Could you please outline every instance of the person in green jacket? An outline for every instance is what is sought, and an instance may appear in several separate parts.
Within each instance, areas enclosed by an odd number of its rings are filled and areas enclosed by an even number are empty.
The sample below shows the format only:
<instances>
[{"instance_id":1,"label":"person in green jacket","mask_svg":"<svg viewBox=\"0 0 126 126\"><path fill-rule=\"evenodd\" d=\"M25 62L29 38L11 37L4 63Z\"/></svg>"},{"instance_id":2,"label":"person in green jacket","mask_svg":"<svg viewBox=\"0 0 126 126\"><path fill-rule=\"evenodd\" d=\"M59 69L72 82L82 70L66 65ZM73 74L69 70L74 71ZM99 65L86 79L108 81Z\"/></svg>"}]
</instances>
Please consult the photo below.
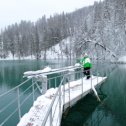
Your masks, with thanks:
<instances>
[{"instance_id":1,"label":"person in green jacket","mask_svg":"<svg viewBox=\"0 0 126 126\"><path fill-rule=\"evenodd\" d=\"M92 64L90 60L90 59L86 53L84 53L83 56L83 58L81 58L80 63L82 64L83 68L83 74L86 75L87 79L89 79L91 77L90 72L91 67L92 69Z\"/></svg>"}]
</instances>

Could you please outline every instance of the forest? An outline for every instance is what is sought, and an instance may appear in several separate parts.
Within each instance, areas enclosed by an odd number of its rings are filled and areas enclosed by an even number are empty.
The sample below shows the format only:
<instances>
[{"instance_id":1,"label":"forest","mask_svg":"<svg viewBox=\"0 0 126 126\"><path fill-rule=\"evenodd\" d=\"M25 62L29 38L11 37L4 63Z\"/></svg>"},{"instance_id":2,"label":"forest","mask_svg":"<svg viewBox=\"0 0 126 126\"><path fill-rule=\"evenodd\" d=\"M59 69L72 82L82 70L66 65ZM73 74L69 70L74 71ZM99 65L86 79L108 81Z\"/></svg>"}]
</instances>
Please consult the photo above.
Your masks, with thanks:
<instances>
[{"instance_id":1,"label":"forest","mask_svg":"<svg viewBox=\"0 0 126 126\"><path fill-rule=\"evenodd\" d=\"M16 23L6 27L5 29L1 29L0 38L0 58L6 58L11 53L13 57L17 57L19 58L29 56L35 56L36 59L46 59L48 55L47 56L47 51L58 43L60 46L60 55L66 55L68 59L75 58L81 55L85 51L89 53L92 58L95 58L97 54L99 54L99 58L104 59L111 58L110 54L106 50L106 48L112 52L118 57L123 56L126 52L126 0L103 0L105 1L95 2L93 6L84 7L76 10L76 11L69 13L54 14L52 17L52 15L48 18L44 15L35 22L27 21L22 21L18 24ZM62 41L68 39L69 37L69 43L63 47ZM89 40L100 44L94 44L89 42ZM96 45L102 45L104 49L99 46Z\"/></svg>"}]
</instances>

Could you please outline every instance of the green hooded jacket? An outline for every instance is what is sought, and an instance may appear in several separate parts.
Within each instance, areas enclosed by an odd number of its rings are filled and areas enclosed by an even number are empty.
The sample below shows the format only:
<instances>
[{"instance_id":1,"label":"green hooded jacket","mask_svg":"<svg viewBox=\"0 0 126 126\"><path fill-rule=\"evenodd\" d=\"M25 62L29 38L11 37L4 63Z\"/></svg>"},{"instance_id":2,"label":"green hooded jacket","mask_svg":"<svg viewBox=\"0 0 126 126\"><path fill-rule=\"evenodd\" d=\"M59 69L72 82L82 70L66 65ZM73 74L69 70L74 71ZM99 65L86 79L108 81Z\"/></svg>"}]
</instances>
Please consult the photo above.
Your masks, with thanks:
<instances>
[{"instance_id":1,"label":"green hooded jacket","mask_svg":"<svg viewBox=\"0 0 126 126\"><path fill-rule=\"evenodd\" d=\"M92 64L89 57L87 56L82 58L81 58L80 62L83 66L85 68L90 67L88 68L92 68Z\"/></svg>"}]
</instances>

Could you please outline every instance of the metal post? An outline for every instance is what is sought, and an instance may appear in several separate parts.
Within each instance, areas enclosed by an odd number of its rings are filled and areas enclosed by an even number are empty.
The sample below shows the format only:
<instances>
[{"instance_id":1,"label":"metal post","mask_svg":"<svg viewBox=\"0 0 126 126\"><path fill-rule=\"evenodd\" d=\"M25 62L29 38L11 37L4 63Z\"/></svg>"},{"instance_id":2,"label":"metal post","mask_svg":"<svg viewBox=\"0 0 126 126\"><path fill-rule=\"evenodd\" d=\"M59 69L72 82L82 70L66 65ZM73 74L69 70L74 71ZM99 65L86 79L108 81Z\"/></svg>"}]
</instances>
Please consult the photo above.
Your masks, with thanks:
<instances>
[{"instance_id":1,"label":"metal post","mask_svg":"<svg viewBox=\"0 0 126 126\"><path fill-rule=\"evenodd\" d=\"M75 80L74 71L73 69L70 69L68 73L69 73L69 79L70 81Z\"/></svg>"},{"instance_id":2,"label":"metal post","mask_svg":"<svg viewBox=\"0 0 126 126\"><path fill-rule=\"evenodd\" d=\"M18 104L18 108L19 120L21 119L21 112L20 103L19 90L19 86L17 89L17 98Z\"/></svg>"},{"instance_id":3,"label":"metal post","mask_svg":"<svg viewBox=\"0 0 126 126\"><path fill-rule=\"evenodd\" d=\"M56 76L54 79L55 89L56 87Z\"/></svg>"},{"instance_id":4,"label":"metal post","mask_svg":"<svg viewBox=\"0 0 126 126\"><path fill-rule=\"evenodd\" d=\"M45 94L47 90L47 76L44 76L43 74L42 79L43 79L42 86L42 94Z\"/></svg>"},{"instance_id":5,"label":"metal post","mask_svg":"<svg viewBox=\"0 0 126 126\"><path fill-rule=\"evenodd\" d=\"M61 115L61 84L59 87L59 123L60 125Z\"/></svg>"},{"instance_id":6,"label":"metal post","mask_svg":"<svg viewBox=\"0 0 126 126\"><path fill-rule=\"evenodd\" d=\"M69 90L68 88L69 94L69 108L70 106L70 85L69 78L67 78L68 80L68 86Z\"/></svg>"},{"instance_id":7,"label":"metal post","mask_svg":"<svg viewBox=\"0 0 126 126\"><path fill-rule=\"evenodd\" d=\"M48 89L52 88L51 87L50 82L52 79L52 78L48 80Z\"/></svg>"},{"instance_id":8,"label":"metal post","mask_svg":"<svg viewBox=\"0 0 126 126\"><path fill-rule=\"evenodd\" d=\"M92 88L92 70L91 72L91 90Z\"/></svg>"},{"instance_id":9,"label":"metal post","mask_svg":"<svg viewBox=\"0 0 126 126\"><path fill-rule=\"evenodd\" d=\"M33 103L35 99L34 91L34 87L35 79L33 76L32 81L32 87L33 99Z\"/></svg>"},{"instance_id":10,"label":"metal post","mask_svg":"<svg viewBox=\"0 0 126 126\"><path fill-rule=\"evenodd\" d=\"M51 107L50 116L50 126L52 126L53 121L52 123L53 120L52 117L52 109Z\"/></svg>"},{"instance_id":11,"label":"metal post","mask_svg":"<svg viewBox=\"0 0 126 126\"><path fill-rule=\"evenodd\" d=\"M83 73L81 71L81 76L82 80L81 78L82 82L82 98L83 96Z\"/></svg>"},{"instance_id":12,"label":"metal post","mask_svg":"<svg viewBox=\"0 0 126 126\"><path fill-rule=\"evenodd\" d=\"M65 84L63 84L63 113L64 111L65 99Z\"/></svg>"}]
</instances>

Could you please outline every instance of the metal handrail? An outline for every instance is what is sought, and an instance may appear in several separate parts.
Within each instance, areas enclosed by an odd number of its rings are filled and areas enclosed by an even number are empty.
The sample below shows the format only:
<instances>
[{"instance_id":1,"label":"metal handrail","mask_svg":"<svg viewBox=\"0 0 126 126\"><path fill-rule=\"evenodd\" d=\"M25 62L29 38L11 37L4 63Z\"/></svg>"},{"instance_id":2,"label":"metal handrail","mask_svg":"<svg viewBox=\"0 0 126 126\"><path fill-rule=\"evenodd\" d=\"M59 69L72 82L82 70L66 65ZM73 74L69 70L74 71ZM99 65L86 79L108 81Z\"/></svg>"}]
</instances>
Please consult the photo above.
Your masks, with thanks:
<instances>
[{"instance_id":1,"label":"metal handrail","mask_svg":"<svg viewBox=\"0 0 126 126\"><path fill-rule=\"evenodd\" d=\"M50 112L52 114L52 108L53 108L53 106L56 99L57 98L57 96L59 94L59 99L60 99L61 96L62 94L60 93L61 92L61 87L62 85L64 86L63 83L66 78L66 75L69 75L69 74L65 74L65 76L63 76L63 79L61 80L61 82L57 90L57 92L55 93L55 96L53 97L53 99L48 110L47 114L46 115L43 122L43 121L41 126L45 126L46 123L50 114ZM56 103L56 106L55 105L54 112L53 114L52 117L54 117L54 114L55 114L56 110L58 104L61 104L61 102L60 103L58 102ZM78 73L78 72L75 72L75 73ZM57 119L57 122L58 122L58 119ZM58 110L61 111L61 110ZM54 121L52 120L52 121ZM59 100L58 100L59 101ZM61 108L60 108L61 109ZM61 118L61 117L60 117ZM52 123L52 122L51 123Z\"/></svg>"},{"instance_id":2,"label":"metal handrail","mask_svg":"<svg viewBox=\"0 0 126 126\"><path fill-rule=\"evenodd\" d=\"M13 100L8 104L0 110L0 114L1 113L5 110L17 100L18 99L15 99ZM32 87L32 85L30 86L23 92L18 96L20 97L27 91ZM33 84L34 84L34 83L33 82Z\"/></svg>"},{"instance_id":3,"label":"metal handrail","mask_svg":"<svg viewBox=\"0 0 126 126\"><path fill-rule=\"evenodd\" d=\"M62 107L64 106L63 105L65 101L65 94L64 96L65 92L64 94L65 90L65 85L63 83L66 78L68 81L68 86L69 100L69 104L71 99L70 94L70 87L71 89L69 81L70 82L69 78L68 80L68 76L71 74L65 74L67 75L63 76L63 78L57 90L57 91L54 96L51 103L49 108L47 112L41 125L41 126L45 126L47 123L49 117L51 116L51 118L52 118L50 122L50 126L54 125L53 124L53 119L56 113L56 111L58 108L57 109L58 104L62 104ZM62 115L60 115L60 111L64 108L60 108L59 109L59 116L57 120L56 125L57 126L58 123L60 123L60 119ZM55 101L58 96L59 94L59 98L58 98L59 100L61 96L63 96L63 97L61 101L60 100L59 101L58 99L56 104ZM99 78L97 76L93 78L91 76L91 88L92 86L92 80L97 79L95 78ZM78 74L82 73L82 70L78 71L73 73L75 74L76 73L80 73ZM52 115L52 111L53 107L56 107L54 108L54 112ZM61 87L63 84L62 91L64 92L61 92ZM83 80L82 82L82 89L83 87ZM83 93L83 88L82 90L82 95ZM54 104L55 102L56 106L54 106ZM82 76L83 75L79 76L82 77ZM98 82L98 79L97 80Z\"/></svg>"},{"instance_id":4,"label":"metal handrail","mask_svg":"<svg viewBox=\"0 0 126 126\"><path fill-rule=\"evenodd\" d=\"M55 96L54 96L49 108L44 120L41 126L44 126L45 125L49 115L51 111L53 105L58 94L60 89L61 89L61 86L63 82L65 77L63 77L63 78L56 93L55 92ZM61 95L60 93L59 95Z\"/></svg>"},{"instance_id":5,"label":"metal handrail","mask_svg":"<svg viewBox=\"0 0 126 126\"><path fill-rule=\"evenodd\" d=\"M34 86L37 82L37 79L34 80L36 81L32 81L32 84L20 94L19 89L28 82L29 82L35 78L33 75L33 77L26 80L17 86L4 93L0 95L0 99L1 98L7 95L12 92L15 92L16 90L17 98L18 99L13 100L0 110L0 113L4 112L9 106L13 104L17 101L17 107L11 114L7 116L5 120L2 122L0 122L0 126L1 126L5 123L13 116L15 112L18 112L19 119L19 121L22 116L21 113L21 108L22 106L28 98L30 98L31 95L33 95L33 103L35 99L34 93L37 91L38 88ZM42 125L43 126L45 125L50 114L52 113L51 118L55 116L56 109L54 109L54 113L53 114L52 112L52 108L57 97L59 99L56 105L57 107L59 104L60 119L62 115L60 114L62 109L63 108L60 108L62 103L63 105L65 101L65 84L64 86L63 84L65 80L66 78L68 82L68 87L69 99L70 102L70 87L69 82L71 81L67 78L72 74L68 73L70 69L77 69L82 67L75 67L71 66L73 67L65 67L65 70L63 70L63 68L59 70L53 71L50 73L48 73L48 74L57 73L55 72L61 73L61 72L65 74L58 76L60 75L56 76L58 77L48 78L48 84L50 80L53 79L55 80L55 86L54 84L55 88L57 86L56 83L56 79L60 77L61 81L59 85L58 83L59 86L51 104L46 116L45 117L43 122ZM24 93L31 89L32 87L32 90L29 95L27 95L21 102L21 95L22 97ZM82 74L82 70L81 69L78 71L74 71L73 75L77 74L78 75L79 73L79 78L81 78L80 74ZM62 98L61 87L63 85L63 88L62 88L64 96ZM83 89L82 92L83 94ZM45 75L45 73L43 74ZM47 72L46 74L47 76ZM52 118L51 120L53 120ZM78 80L78 77L77 78Z\"/></svg>"},{"instance_id":6,"label":"metal handrail","mask_svg":"<svg viewBox=\"0 0 126 126\"><path fill-rule=\"evenodd\" d=\"M18 111L18 108L17 108L7 117L6 118L0 125L1 126L4 124L6 123L4 122L7 122L14 114L15 113ZM29 95L28 96L25 100L24 100L20 106L21 107L25 101L29 98L31 94ZM36 87L36 89L37 89L37 88Z\"/></svg>"},{"instance_id":7,"label":"metal handrail","mask_svg":"<svg viewBox=\"0 0 126 126\"><path fill-rule=\"evenodd\" d=\"M30 76L41 75L48 75L58 73L64 72L68 70L73 69L81 68L81 66L70 66L61 68L55 69L53 69L48 72L44 72L36 73L31 74L33 73L27 75L27 74L24 73L24 77Z\"/></svg>"},{"instance_id":8,"label":"metal handrail","mask_svg":"<svg viewBox=\"0 0 126 126\"><path fill-rule=\"evenodd\" d=\"M30 98L31 95L33 95L34 98L34 92L36 92L37 87L36 89L33 89L35 84L37 83L37 81L36 83L37 79L34 83L33 80L31 85L26 88L28 89L25 89L20 95L20 90L18 90L22 87L20 86L26 85L26 83L30 82L34 77L31 78L28 78L28 79L21 83L17 86L9 90L2 94L0 94L0 97L1 99L6 96L12 93L15 93L16 91L17 97L17 98L12 100L2 108L0 110L0 114L4 113L4 111L5 111L12 105L16 103L17 105L17 107L8 115L6 117L1 123L0 121L0 126L4 125L17 111L18 113L19 119L19 121L22 115L21 114L21 109L22 105L26 102L28 98ZM31 89L32 87L32 89L31 93L27 96L26 95L25 99L21 100L20 98L22 97L24 93ZM64 72L68 70L66 70L67 68L66 66L64 71L63 68L59 70L54 70L53 73L60 72ZM61 78L64 76L62 75L56 77L50 78L47 80L49 81L54 78L55 79L60 77ZM68 69L70 69L74 67L72 66L73 67L68 67ZM35 99L33 98L33 103ZM64 75L66 75L65 73ZM17 104L16 102L17 100ZM52 75L52 72L51 73ZM56 87L56 84L55 85Z\"/></svg>"},{"instance_id":9,"label":"metal handrail","mask_svg":"<svg viewBox=\"0 0 126 126\"><path fill-rule=\"evenodd\" d=\"M17 100L16 99L12 100L9 104L6 104L8 105L2 108L4 109L0 110L0 114L1 113L11 105ZM27 91L32 87L32 85L30 86L23 92L18 96L20 97ZM34 82L33 85L35 84Z\"/></svg>"},{"instance_id":10,"label":"metal handrail","mask_svg":"<svg viewBox=\"0 0 126 126\"><path fill-rule=\"evenodd\" d=\"M31 78L30 78L26 80L17 86L0 95L0 98L4 98L2 97L9 95L7 94L14 93L16 90L17 94L17 99L14 99L7 104L2 108L0 110L0 115L2 113L12 105L15 104L16 100L18 103L17 104L18 106L8 115L6 117L1 123L0 121L0 126L4 125L17 111L19 115L19 121L21 117L21 108L22 106L25 102L25 100L26 102L29 97L30 99L30 95L31 96L33 92L32 92L21 101L20 98L22 95L23 97L23 94L27 91L32 88L32 86L36 84L36 82L31 84L32 85L28 86L28 88L20 94L18 93L20 93L19 90L21 87L22 86L24 85L31 80L33 79ZM37 86L34 90L35 93L37 90Z\"/></svg>"},{"instance_id":11,"label":"metal handrail","mask_svg":"<svg viewBox=\"0 0 126 126\"><path fill-rule=\"evenodd\" d=\"M26 80L17 86L2 94L0 94L0 98L1 97L11 92L12 91L13 91L23 85L30 80L32 79L30 78Z\"/></svg>"}]
</instances>

